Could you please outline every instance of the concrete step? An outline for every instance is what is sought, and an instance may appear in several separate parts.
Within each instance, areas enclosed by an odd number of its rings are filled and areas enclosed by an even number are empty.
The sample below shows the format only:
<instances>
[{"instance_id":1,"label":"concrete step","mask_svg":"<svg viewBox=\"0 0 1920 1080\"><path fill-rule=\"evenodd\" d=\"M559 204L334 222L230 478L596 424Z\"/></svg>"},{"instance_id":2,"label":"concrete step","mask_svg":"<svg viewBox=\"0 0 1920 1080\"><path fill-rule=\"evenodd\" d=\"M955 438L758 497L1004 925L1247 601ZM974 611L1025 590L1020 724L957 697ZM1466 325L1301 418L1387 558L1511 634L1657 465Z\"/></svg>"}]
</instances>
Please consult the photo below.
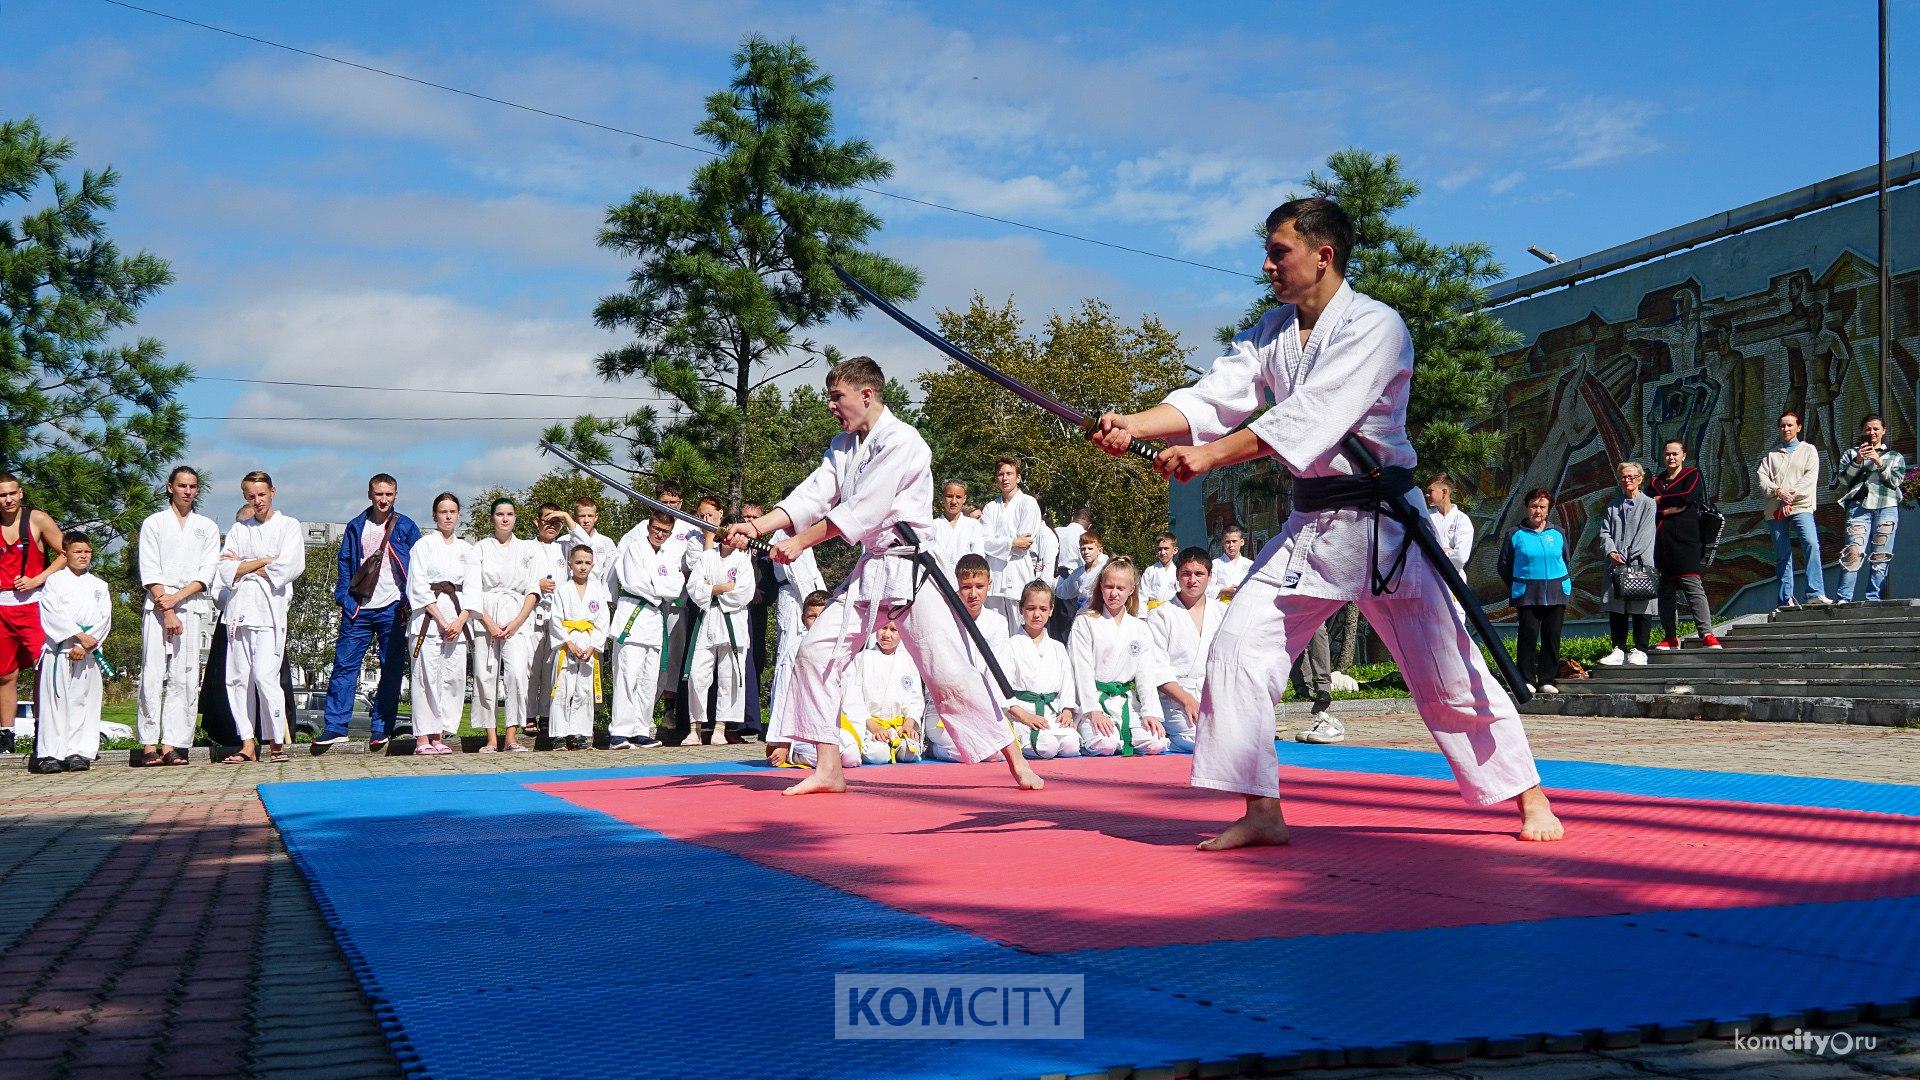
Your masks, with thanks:
<instances>
[{"instance_id":1,"label":"concrete step","mask_svg":"<svg viewBox=\"0 0 1920 1080\"><path fill-rule=\"evenodd\" d=\"M1631 717L1655 719L1812 723L1825 723L1920 728L1920 701L1910 697L1882 698L1839 698L1766 694L1739 695L1716 692L1711 694L1606 693L1546 695L1537 697L1520 709L1526 714Z\"/></svg>"},{"instance_id":2,"label":"concrete step","mask_svg":"<svg viewBox=\"0 0 1920 1080\"><path fill-rule=\"evenodd\" d=\"M1602 680L1570 680L1557 684L1563 694L1702 694L1746 697L1751 696L1861 698L1920 700L1920 685L1906 677L1890 677L1871 674L1828 677L1808 676L1753 677L1732 672L1712 678L1665 677L1655 673L1638 677L1612 677Z\"/></svg>"},{"instance_id":3,"label":"concrete step","mask_svg":"<svg viewBox=\"0 0 1920 1080\"><path fill-rule=\"evenodd\" d=\"M1878 655L1866 656L1856 653L1840 653L1845 659L1826 662L1807 662L1791 659L1779 659L1772 662L1745 661L1738 664L1692 656L1644 666L1592 667L1589 682L1639 680L1656 677L1666 679L1755 679L1797 676L1831 678L1852 675L1879 681L1912 682L1920 697L1920 667L1910 663L1881 663ZM1861 663L1862 659L1872 659L1874 663ZM1741 654L1750 657L1758 654Z\"/></svg>"},{"instance_id":4,"label":"concrete step","mask_svg":"<svg viewBox=\"0 0 1920 1080\"><path fill-rule=\"evenodd\" d=\"M1872 623L1813 625L1798 623L1758 623L1741 627L1720 639L1729 648L1744 647L1756 643L1798 643L1812 646L1853 644L1920 645L1920 624L1909 626L1903 622L1885 626L1877 621Z\"/></svg>"},{"instance_id":5,"label":"concrete step","mask_svg":"<svg viewBox=\"0 0 1920 1080\"><path fill-rule=\"evenodd\" d=\"M1783 609L1773 613L1772 621L1783 623L1806 623L1825 625L1834 622L1876 621L1883 620L1911 620L1920 623L1920 600L1903 599L1871 602L1858 602Z\"/></svg>"},{"instance_id":6,"label":"concrete step","mask_svg":"<svg viewBox=\"0 0 1920 1080\"><path fill-rule=\"evenodd\" d=\"M1726 648L1722 650L1705 650L1691 644L1679 651L1649 651L1650 667L1696 664L1723 665L1728 669L1743 668L1759 663L1821 663L1866 661L1891 664L1920 664L1920 646L1876 645L1866 649L1857 643L1835 643L1829 640L1819 645L1768 640L1743 642L1736 648L1733 638L1723 638Z\"/></svg>"}]
</instances>

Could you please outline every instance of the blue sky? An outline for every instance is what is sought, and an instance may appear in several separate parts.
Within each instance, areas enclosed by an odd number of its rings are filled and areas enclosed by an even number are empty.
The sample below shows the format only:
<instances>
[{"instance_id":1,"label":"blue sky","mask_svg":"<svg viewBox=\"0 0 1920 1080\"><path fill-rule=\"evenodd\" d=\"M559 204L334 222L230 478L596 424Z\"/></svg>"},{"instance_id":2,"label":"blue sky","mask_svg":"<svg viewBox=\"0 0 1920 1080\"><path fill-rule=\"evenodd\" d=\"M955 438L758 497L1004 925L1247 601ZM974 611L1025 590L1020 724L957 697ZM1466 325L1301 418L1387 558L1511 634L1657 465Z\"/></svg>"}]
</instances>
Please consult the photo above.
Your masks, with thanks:
<instances>
[{"instance_id":1,"label":"blue sky","mask_svg":"<svg viewBox=\"0 0 1920 1080\"><path fill-rule=\"evenodd\" d=\"M765 3L756 0L274 4L148 0L174 14L669 139L689 142L704 96L730 77L729 54L745 32L800 39L834 78L841 133L867 138L898 166L890 190L1222 266L1258 270L1253 228L1329 152L1349 145L1398 154L1425 190L1406 218L1436 240L1485 240L1513 274L1536 268L1529 243L1572 257L1871 163L1875 147L1875 5L1655 4L1395 3L1347 6L1318 20L1277 5ZM605 210L641 187L683 188L697 155L322 63L90 0L0 2L0 115L32 115L77 143L76 166L115 165L124 175L112 234L171 260L179 281L146 309L141 327L204 376L643 397L644 384L601 385L589 362L613 341L590 323L593 302L620 287L624 266L592 242ZM275 472L284 508L300 518L342 520L363 504L361 478L382 468L401 477L403 506L419 513L433 491L521 485L540 473L536 422L351 424L227 419L257 416L562 416L595 402L247 386L204 379L188 390L193 462L212 469L222 490L248 468ZM913 311L963 304L973 290L1017 301L1031 322L1094 295L1129 320L1154 311L1206 356L1211 329L1244 309L1250 286L1224 275L876 198L881 248L920 267L928 282ZM821 335L911 374L933 358L871 318ZM1920 71L1895 70L1893 154L1920 146ZM1894 56L1920 55L1920 1L1894 4Z\"/></svg>"}]
</instances>

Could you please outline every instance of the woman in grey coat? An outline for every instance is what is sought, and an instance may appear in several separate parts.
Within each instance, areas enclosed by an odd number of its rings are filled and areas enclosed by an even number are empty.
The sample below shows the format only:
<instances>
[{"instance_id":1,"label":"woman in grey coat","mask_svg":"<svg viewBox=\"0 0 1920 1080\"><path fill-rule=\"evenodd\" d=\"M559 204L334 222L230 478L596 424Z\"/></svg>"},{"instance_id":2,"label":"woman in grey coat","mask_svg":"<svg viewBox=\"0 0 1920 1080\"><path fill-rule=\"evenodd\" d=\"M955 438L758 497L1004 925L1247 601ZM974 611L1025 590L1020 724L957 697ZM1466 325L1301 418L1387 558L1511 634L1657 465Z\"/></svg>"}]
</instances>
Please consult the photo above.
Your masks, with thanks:
<instances>
[{"instance_id":1,"label":"woman in grey coat","mask_svg":"<svg viewBox=\"0 0 1920 1080\"><path fill-rule=\"evenodd\" d=\"M1620 463L1617 470L1621 495L1607 505L1600 537L1608 561L1603 602L1609 614L1612 651L1598 662L1603 665L1646 664L1654 599L1628 599L1618 594L1613 568L1625 565L1653 566L1657 513L1656 500L1640 491L1645 475L1639 463L1627 461ZM1629 623L1632 629L1634 648L1626 652Z\"/></svg>"}]
</instances>

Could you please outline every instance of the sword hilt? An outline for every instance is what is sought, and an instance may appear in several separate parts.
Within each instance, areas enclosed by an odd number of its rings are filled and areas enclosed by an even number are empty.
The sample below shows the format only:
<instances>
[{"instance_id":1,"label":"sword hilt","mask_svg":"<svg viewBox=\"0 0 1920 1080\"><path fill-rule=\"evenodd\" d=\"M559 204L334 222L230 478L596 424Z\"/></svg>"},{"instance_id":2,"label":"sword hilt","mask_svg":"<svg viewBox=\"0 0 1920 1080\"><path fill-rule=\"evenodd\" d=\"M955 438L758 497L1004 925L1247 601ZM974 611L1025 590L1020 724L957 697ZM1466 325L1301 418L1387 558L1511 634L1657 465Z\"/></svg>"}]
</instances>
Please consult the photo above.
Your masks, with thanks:
<instances>
[{"instance_id":1,"label":"sword hilt","mask_svg":"<svg viewBox=\"0 0 1920 1080\"><path fill-rule=\"evenodd\" d=\"M1131 439L1123 454L1134 456L1146 463L1150 468L1156 465L1159 452L1163 448L1155 444L1141 439ZM1097 420L1089 416L1079 426L1086 438L1092 440L1098 432Z\"/></svg>"}]
</instances>

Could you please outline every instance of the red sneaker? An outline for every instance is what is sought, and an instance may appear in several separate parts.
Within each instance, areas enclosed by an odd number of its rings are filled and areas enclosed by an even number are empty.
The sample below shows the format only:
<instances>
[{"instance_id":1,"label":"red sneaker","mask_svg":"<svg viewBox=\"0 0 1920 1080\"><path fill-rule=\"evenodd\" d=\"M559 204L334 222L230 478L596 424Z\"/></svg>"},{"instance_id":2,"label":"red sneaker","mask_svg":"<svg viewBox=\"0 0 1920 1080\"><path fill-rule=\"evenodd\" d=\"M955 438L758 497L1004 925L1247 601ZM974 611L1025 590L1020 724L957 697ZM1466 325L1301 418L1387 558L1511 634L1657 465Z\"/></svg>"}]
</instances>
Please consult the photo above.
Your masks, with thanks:
<instances>
[{"instance_id":1,"label":"red sneaker","mask_svg":"<svg viewBox=\"0 0 1920 1080\"><path fill-rule=\"evenodd\" d=\"M1678 651L1681 646L1680 641L1675 638L1668 638L1653 646L1653 651Z\"/></svg>"},{"instance_id":2,"label":"red sneaker","mask_svg":"<svg viewBox=\"0 0 1920 1080\"><path fill-rule=\"evenodd\" d=\"M1722 649L1723 645L1717 637L1710 633L1702 634L1702 643L1704 648L1714 650Z\"/></svg>"}]
</instances>

